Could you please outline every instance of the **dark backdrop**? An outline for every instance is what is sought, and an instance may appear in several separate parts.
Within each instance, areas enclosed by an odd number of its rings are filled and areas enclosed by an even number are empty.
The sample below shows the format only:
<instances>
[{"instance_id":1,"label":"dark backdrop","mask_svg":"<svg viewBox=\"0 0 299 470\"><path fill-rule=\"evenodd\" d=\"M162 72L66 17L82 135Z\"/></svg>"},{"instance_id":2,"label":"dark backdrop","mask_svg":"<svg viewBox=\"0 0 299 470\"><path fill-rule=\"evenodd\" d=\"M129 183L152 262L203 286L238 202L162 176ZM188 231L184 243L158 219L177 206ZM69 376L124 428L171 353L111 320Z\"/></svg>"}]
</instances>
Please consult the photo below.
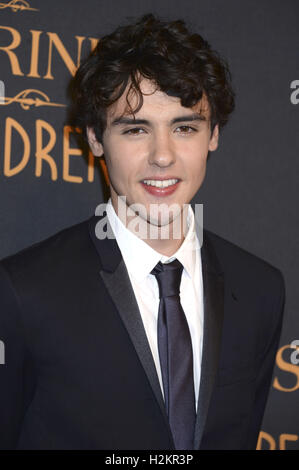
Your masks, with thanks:
<instances>
[{"instance_id":1,"label":"dark backdrop","mask_svg":"<svg viewBox=\"0 0 299 470\"><path fill-rule=\"evenodd\" d=\"M299 99L299 34L298 30L299 4L297 0L208 0L154 0L29 0L3 0L0 4L0 76L5 88L5 99L0 100L0 227L1 233L0 258L13 253L91 215L98 204L104 200L103 184L97 159L82 158L75 141L65 125L67 100L66 87L79 62L95 44L95 37L103 35L128 18L151 12L169 19L183 18L228 59L237 96L236 110L220 141L220 147L209 160L206 180L193 202L204 203L204 222L206 227L268 261L282 270L286 280L287 296L284 327L274 373L272 386L258 446L263 449L299 449L299 366L291 362L290 342L299 338L298 295L298 242L299 238L298 209L299 142L298 133Z\"/></svg>"}]
</instances>

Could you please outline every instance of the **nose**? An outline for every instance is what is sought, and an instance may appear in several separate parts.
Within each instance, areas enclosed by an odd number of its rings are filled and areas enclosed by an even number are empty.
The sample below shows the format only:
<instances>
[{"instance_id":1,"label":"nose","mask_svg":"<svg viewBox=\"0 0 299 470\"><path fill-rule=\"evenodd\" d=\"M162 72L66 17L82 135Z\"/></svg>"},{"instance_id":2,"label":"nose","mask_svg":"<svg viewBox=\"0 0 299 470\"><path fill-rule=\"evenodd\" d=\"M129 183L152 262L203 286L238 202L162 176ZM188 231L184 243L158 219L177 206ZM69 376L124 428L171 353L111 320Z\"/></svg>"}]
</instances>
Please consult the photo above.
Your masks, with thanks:
<instances>
[{"instance_id":1,"label":"nose","mask_svg":"<svg viewBox=\"0 0 299 470\"><path fill-rule=\"evenodd\" d=\"M175 161L175 151L173 143L171 140L171 137L168 132L161 130L153 135L150 149L149 158L149 164L158 166L162 168L171 166Z\"/></svg>"}]
</instances>

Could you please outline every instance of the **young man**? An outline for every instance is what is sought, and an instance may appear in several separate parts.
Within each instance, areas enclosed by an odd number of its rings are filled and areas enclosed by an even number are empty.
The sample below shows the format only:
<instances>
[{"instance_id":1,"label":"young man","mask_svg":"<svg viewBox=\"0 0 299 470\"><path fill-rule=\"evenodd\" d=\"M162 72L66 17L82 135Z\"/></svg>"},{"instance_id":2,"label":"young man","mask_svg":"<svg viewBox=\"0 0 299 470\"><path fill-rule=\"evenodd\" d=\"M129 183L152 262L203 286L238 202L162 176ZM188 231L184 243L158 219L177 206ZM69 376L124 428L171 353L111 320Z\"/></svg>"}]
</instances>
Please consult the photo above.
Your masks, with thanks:
<instances>
[{"instance_id":1,"label":"young man","mask_svg":"<svg viewBox=\"0 0 299 470\"><path fill-rule=\"evenodd\" d=\"M111 196L101 217L94 216L2 261L0 265L0 338L6 347L6 362L0 368L0 418L1 426L0 449L255 449L267 397L281 328L284 301L284 282L279 270L205 229L201 243L201 228L189 203L203 182L209 153L217 149L220 130L235 106L226 64L198 34L191 34L182 21L166 23L149 14L132 24L121 28L101 39L97 48L79 69L74 82L74 126L80 126L94 154L105 159Z\"/></svg>"}]
</instances>

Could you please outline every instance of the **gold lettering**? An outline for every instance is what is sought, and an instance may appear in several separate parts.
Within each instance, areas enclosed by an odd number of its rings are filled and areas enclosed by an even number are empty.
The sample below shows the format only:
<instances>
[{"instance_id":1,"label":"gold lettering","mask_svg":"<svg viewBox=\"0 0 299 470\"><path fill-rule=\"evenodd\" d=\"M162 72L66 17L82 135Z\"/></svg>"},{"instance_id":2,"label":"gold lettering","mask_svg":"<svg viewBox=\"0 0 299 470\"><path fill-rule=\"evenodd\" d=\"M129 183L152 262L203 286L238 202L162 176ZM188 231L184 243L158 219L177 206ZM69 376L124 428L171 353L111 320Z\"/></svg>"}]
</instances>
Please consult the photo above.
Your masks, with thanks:
<instances>
[{"instance_id":1,"label":"gold lettering","mask_svg":"<svg viewBox=\"0 0 299 470\"><path fill-rule=\"evenodd\" d=\"M276 446L274 438L269 434L263 431L260 431L256 448L256 450L261 450L262 448L262 440L264 440L268 442L269 446L268 450L275 450Z\"/></svg>"},{"instance_id":2,"label":"gold lettering","mask_svg":"<svg viewBox=\"0 0 299 470\"><path fill-rule=\"evenodd\" d=\"M0 26L0 29L6 30L10 32L13 38L11 43L7 46L0 46L0 50L2 50L7 53L8 56L10 61L12 72L15 75L23 76L24 75L21 70L20 67L17 56L16 55L12 50L16 49L20 44L21 40L21 36L20 34L16 29L4 26Z\"/></svg>"},{"instance_id":3,"label":"gold lettering","mask_svg":"<svg viewBox=\"0 0 299 470\"><path fill-rule=\"evenodd\" d=\"M42 173L42 161L45 160L49 164L51 171L51 176L52 180L57 180L57 169L56 164L53 158L48 154L53 148L56 142L56 133L53 127L48 123L42 120L36 120L36 151L35 155L36 157L36 165L35 176L40 177ZM43 128L47 131L50 137L47 145L43 148Z\"/></svg>"},{"instance_id":4,"label":"gold lettering","mask_svg":"<svg viewBox=\"0 0 299 470\"><path fill-rule=\"evenodd\" d=\"M20 124L12 118L8 117L6 120L5 132L4 147L4 175L9 177L14 175L22 171L28 162L30 154L30 141L28 136L26 132ZM19 164L12 169L10 165L11 161L11 144L12 130L13 128L18 132L21 137L23 141L24 148L23 155Z\"/></svg>"},{"instance_id":5,"label":"gold lettering","mask_svg":"<svg viewBox=\"0 0 299 470\"><path fill-rule=\"evenodd\" d=\"M70 132L71 134L73 132L73 128L70 126L64 126L63 145L63 178L65 181L78 183L82 183L83 179L82 177L70 175L69 173L70 161L70 155L75 155L79 156L82 155L82 150L78 148L72 148L71 149L69 140L70 136Z\"/></svg>"},{"instance_id":6,"label":"gold lettering","mask_svg":"<svg viewBox=\"0 0 299 470\"><path fill-rule=\"evenodd\" d=\"M94 156L91 151L89 151L88 158L88 176L87 178L88 182L93 182L94 180Z\"/></svg>"},{"instance_id":7,"label":"gold lettering","mask_svg":"<svg viewBox=\"0 0 299 470\"><path fill-rule=\"evenodd\" d=\"M38 73L38 63L39 47L39 43L40 35L43 31L31 30L30 30L32 37L31 59L30 66L30 71L28 75L27 76L29 77L40 78L40 76Z\"/></svg>"},{"instance_id":8,"label":"gold lettering","mask_svg":"<svg viewBox=\"0 0 299 470\"><path fill-rule=\"evenodd\" d=\"M279 349L276 356L276 360L278 367L282 370L293 374L297 377L297 381L294 387L288 388L281 386L279 382L277 377L276 376L273 383L273 387L278 390L285 392L291 392L296 391L299 387L299 366L285 361L282 356L283 352L287 349L294 349L289 345L285 345Z\"/></svg>"},{"instance_id":9,"label":"gold lettering","mask_svg":"<svg viewBox=\"0 0 299 470\"><path fill-rule=\"evenodd\" d=\"M280 450L286 450L286 444L285 446L286 441L296 441L298 440L298 436L293 434L281 434L279 438L279 446Z\"/></svg>"},{"instance_id":10,"label":"gold lettering","mask_svg":"<svg viewBox=\"0 0 299 470\"><path fill-rule=\"evenodd\" d=\"M99 41L99 39L97 38L91 38L90 36L89 40L91 45L91 51L93 51L97 45Z\"/></svg>"},{"instance_id":11,"label":"gold lettering","mask_svg":"<svg viewBox=\"0 0 299 470\"><path fill-rule=\"evenodd\" d=\"M75 74L77 68L79 67L80 63L82 44L85 38L80 36L75 36L77 40L77 61L76 65L70 56L68 52L64 46L58 35L55 33L48 32L47 34L49 37L49 44L48 63L47 74L42 78L49 79L53 79L52 70L51 71L52 62L52 58L53 44L64 62L72 76Z\"/></svg>"}]
</instances>

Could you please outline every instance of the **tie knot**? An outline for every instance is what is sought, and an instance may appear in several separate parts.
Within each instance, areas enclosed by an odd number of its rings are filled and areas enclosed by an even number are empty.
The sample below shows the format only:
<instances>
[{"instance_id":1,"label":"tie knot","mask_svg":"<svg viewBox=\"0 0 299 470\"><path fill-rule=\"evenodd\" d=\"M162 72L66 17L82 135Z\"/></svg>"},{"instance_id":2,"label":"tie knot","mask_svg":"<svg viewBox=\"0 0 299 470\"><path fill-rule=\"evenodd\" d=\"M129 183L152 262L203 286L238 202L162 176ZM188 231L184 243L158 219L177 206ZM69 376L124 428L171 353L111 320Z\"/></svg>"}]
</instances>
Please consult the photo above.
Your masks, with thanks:
<instances>
[{"instance_id":1,"label":"tie knot","mask_svg":"<svg viewBox=\"0 0 299 470\"><path fill-rule=\"evenodd\" d=\"M159 288L159 292L160 298L163 298L176 295L177 297L180 292L180 285L183 268L182 264L176 259L169 263L164 263L158 262L158 263L151 272L156 278L158 283Z\"/></svg>"}]
</instances>

